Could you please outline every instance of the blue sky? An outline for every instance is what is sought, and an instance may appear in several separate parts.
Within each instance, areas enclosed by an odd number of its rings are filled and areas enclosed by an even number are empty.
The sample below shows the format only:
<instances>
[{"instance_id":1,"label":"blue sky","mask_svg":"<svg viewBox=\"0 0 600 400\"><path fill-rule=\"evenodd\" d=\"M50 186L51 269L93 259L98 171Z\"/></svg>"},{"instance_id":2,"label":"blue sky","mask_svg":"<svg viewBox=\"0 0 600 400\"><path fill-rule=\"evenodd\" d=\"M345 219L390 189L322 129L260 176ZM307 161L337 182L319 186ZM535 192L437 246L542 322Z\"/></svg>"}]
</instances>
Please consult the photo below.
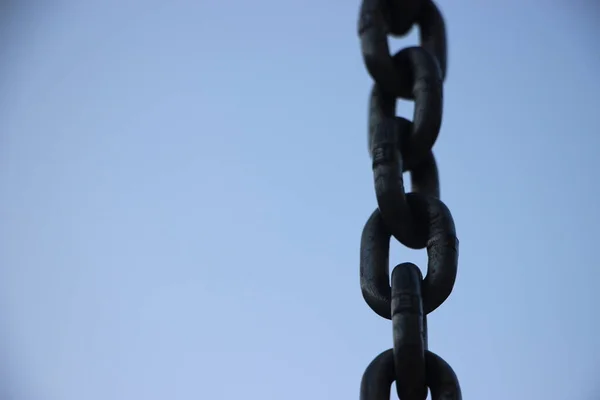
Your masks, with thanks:
<instances>
[{"instance_id":1,"label":"blue sky","mask_svg":"<svg viewBox=\"0 0 600 400\"><path fill-rule=\"evenodd\" d=\"M373 357L392 346L392 325L372 312L362 299L359 284L359 241L362 228L376 204L366 143L368 94L372 83L362 63L356 30L359 2L306 0L301 2L223 0L217 1L60 1L4 7L0 45L0 349L2 400L256 399L358 399L361 374ZM597 339L598 236L597 171L600 52L594 51L597 13L583 1L495 2L467 1L438 3L446 18L449 44L449 69L445 89L443 126L434 150L440 167L442 198L453 213L461 246L458 278L450 299L429 316L429 348L449 362L459 377L465 399L597 399L600 344ZM391 265L411 261L425 267L425 253L392 245ZM394 49L416 43L416 34L391 42ZM397 112L411 116L412 104L402 101Z\"/></svg>"}]
</instances>

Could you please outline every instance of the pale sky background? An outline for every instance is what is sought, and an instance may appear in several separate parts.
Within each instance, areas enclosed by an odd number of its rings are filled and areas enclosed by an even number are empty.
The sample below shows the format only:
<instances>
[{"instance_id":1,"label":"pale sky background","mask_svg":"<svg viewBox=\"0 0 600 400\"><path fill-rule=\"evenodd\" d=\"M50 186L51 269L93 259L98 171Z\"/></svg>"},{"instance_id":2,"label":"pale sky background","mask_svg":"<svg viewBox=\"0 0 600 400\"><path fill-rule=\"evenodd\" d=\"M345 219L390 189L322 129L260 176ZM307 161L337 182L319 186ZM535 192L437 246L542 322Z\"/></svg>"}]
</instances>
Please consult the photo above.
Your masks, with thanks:
<instances>
[{"instance_id":1,"label":"pale sky background","mask_svg":"<svg viewBox=\"0 0 600 400\"><path fill-rule=\"evenodd\" d=\"M376 205L366 141L368 92L372 83L363 65L356 30L359 1L202 0L198 1L67 0L6 5L0 11L0 400L229 400L295 400L358 399L361 374L375 356L392 346L392 323L377 316L363 301L359 286L359 241L363 225ZM458 375L465 400L594 400L600 398L600 348L597 310L600 275L597 256L600 215L598 207L600 55L595 26L599 14L582 1L439 1L448 27L449 71L445 91L443 127L435 149L441 176L442 198L453 213L461 246L457 283L449 300L429 316L429 348L450 363ZM412 261L425 268L425 251L407 251L395 242L390 262ZM394 49L417 43L415 34L393 42ZM398 112L410 116L412 107L405 101Z\"/></svg>"}]
</instances>

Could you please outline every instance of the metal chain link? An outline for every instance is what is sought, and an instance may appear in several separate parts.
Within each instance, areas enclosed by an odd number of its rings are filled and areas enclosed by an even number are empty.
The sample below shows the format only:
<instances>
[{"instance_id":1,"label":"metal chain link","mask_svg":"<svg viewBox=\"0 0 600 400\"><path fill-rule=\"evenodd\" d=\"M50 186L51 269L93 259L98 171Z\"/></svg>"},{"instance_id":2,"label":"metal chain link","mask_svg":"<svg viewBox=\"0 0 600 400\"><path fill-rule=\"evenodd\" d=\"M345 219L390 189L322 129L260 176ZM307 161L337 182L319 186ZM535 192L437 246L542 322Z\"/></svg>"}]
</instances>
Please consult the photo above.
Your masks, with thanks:
<instances>
[{"instance_id":1,"label":"metal chain link","mask_svg":"<svg viewBox=\"0 0 600 400\"><path fill-rule=\"evenodd\" d=\"M440 198L438 170L432 148L439 134L442 119L443 87L447 67L446 31L443 17L432 0L362 0L358 27L364 63L374 82L370 95L368 145L372 163L378 207L369 218L362 231L360 257L360 280L363 297L372 310L382 317L393 321L393 348L383 352L370 363L362 377L360 400L390 400L391 383L396 382L397 394L400 400L425 400L429 388L432 400L458 400L462 398L458 380L452 368L440 357L428 350L427 315L440 306L450 295L457 275L458 245L452 214ZM427 273L424 279L418 267L410 262L396 265L389 278L389 246L391 236L407 247L413 249L427 249L428 260ZM420 46L406 48L390 56L387 35L404 36L416 23L420 31ZM397 97L415 101L413 121L395 115ZM412 192L406 194L403 181L403 172L410 172Z\"/></svg>"}]
</instances>

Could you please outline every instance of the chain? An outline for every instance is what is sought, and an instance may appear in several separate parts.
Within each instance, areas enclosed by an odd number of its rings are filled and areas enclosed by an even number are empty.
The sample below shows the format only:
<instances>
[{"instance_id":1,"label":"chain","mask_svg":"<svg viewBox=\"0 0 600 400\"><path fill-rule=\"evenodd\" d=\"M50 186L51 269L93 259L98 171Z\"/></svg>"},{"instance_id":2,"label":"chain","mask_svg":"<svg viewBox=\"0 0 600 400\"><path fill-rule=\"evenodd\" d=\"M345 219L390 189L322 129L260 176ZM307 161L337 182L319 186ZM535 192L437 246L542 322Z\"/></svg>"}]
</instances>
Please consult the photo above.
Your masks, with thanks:
<instances>
[{"instance_id":1,"label":"chain","mask_svg":"<svg viewBox=\"0 0 600 400\"><path fill-rule=\"evenodd\" d=\"M384 318L393 320L393 348L383 352L372 361L363 374L360 393L360 400L390 400L391 383L395 382L399 400L425 400L429 388L432 400L458 400L462 398L458 379L449 364L428 349L427 328L427 315L440 306L450 295L457 275L458 245L453 218L448 208L440 199L438 169L432 149L441 128L443 99L443 83L446 73L446 31L443 17L432 0L362 0L358 29L364 63L374 82L370 95L368 144L372 163L378 207L369 218L362 232L360 254L360 280L363 297L371 309ZM428 260L427 273L424 279L418 267L410 262L396 265L389 278L389 249L391 236L407 247L413 249L427 249ZM416 23L420 31L420 46L405 48L391 57L387 35L405 36ZM415 101L413 122L395 115L397 97ZM412 193L404 192L403 172L410 172Z\"/></svg>"}]
</instances>

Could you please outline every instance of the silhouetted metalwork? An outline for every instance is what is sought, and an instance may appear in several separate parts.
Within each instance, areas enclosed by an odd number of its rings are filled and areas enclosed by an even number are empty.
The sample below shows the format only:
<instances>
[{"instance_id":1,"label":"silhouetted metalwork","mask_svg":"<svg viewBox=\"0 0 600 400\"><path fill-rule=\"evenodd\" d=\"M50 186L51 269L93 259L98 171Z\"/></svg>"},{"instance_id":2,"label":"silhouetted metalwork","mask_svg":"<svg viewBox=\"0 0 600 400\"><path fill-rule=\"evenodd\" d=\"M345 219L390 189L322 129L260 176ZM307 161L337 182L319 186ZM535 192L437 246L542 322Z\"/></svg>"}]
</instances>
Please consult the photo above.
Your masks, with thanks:
<instances>
[{"instance_id":1,"label":"silhouetted metalwork","mask_svg":"<svg viewBox=\"0 0 600 400\"><path fill-rule=\"evenodd\" d=\"M427 329L427 315L440 306L452 292L457 274L458 244L452 215L440 198L438 169L432 150L441 128L443 103L443 83L447 69L446 31L443 17L432 0L363 0L358 25L364 63L374 83L370 96L368 146L372 162L378 208L372 214L362 231L360 257L360 280L363 297L371 309L384 318L393 320L393 348L382 353L373 360L362 377L360 400L389 400L391 384L395 381L399 400L425 400L429 388L433 400L461 400L461 392L458 380L452 368L441 358L428 350ZM413 249L427 249L428 260L427 273L424 279L418 267L410 262L396 265L389 278L389 249L391 236L407 247ZM392 56L389 50L388 35L404 36L416 23L420 30L420 46L405 48ZM415 101L413 121L395 115L397 97ZM403 180L403 172L410 172L412 192L406 193Z\"/></svg>"}]
</instances>

